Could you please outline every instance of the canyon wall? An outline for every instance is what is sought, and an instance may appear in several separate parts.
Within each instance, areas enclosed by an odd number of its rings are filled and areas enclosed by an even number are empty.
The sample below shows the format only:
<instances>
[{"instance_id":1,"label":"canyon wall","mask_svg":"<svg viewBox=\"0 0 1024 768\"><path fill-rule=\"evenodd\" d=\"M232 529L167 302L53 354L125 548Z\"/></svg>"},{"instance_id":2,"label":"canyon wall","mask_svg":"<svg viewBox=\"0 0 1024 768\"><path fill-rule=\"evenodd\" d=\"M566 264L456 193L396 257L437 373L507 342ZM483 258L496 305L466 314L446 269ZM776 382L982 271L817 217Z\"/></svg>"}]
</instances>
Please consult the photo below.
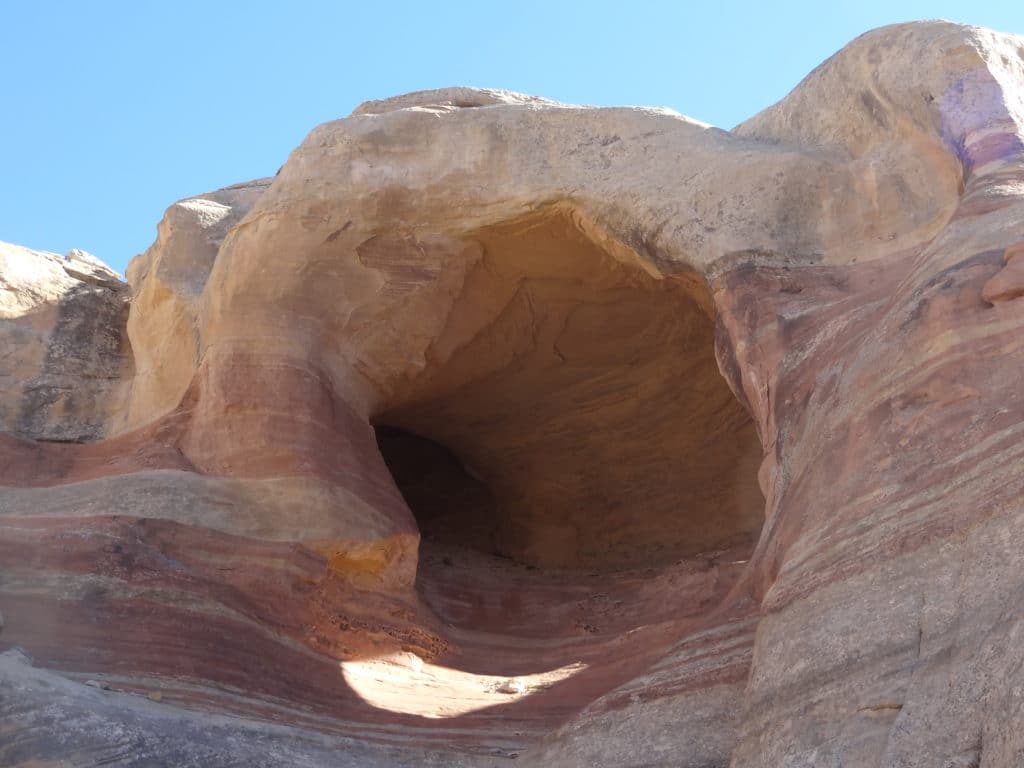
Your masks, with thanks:
<instances>
[{"instance_id":1,"label":"canyon wall","mask_svg":"<svg viewBox=\"0 0 1024 768\"><path fill-rule=\"evenodd\" d=\"M129 265L127 284L86 253L61 256L0 244L0 763L7 765L503 765L823 768L829 766L1012 768L1024 763L1024 397L1024 39L944 22L918 22L869 32L823 63L779 103L728 132L664 109L579 107L506 92L453 87L365 103L347 118L316 127L275 176L183 200L168 208L153 246Z\"/></svg>"}]
</instances>

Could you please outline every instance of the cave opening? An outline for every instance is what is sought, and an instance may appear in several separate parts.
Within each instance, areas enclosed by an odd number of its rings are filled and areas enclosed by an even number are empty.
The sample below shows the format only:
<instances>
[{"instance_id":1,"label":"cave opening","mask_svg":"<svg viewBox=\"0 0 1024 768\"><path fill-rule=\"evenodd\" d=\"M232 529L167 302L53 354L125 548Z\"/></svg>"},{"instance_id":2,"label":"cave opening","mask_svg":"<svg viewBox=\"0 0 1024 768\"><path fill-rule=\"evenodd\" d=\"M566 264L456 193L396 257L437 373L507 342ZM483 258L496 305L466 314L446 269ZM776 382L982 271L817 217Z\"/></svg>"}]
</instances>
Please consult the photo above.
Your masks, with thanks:
<instances>
[{"instance_id":1,"label":"cave opening","mask_svg":"<svg viewBox=\"0 0 1024 768\"><path fill-rule=\"evenodd\" d=\"M458 456L445 446L429 439L401 429L382 425L375 428L378 447L405 501L416 520L422 540L430 544L464 547L504 557L499 547L495 498L487 484L471 474Z\"/></svg>"},{"instance_id":2,"label":"cave opening","mask_svg":"<svg viewBox=\"0 0 1024 768\"><path fill-rule=\"evenodd\" d=\"M421 532L417 588L439 615L456 626L515 626L524 631L556 631L552 610L533 605L528 594L537 584L537 601L559 602L564 597L603 585L634 583L630 575L717 561L742 563L753 549L763 523L764 499L756 475L763 452L752 419L717 369L710 295L702 280L691 275L662 276L600 243L571 217L559 213L490 228L477 234L483 258L468 270L441 337L433 341L428 366L401 389L374 418L378 447ZM690 611L675 599L637 606L603 625L637 625L664 611ZM568 624L598 633L602 625L584 617ZM529 611L548 610L545 622L526 615Z\"/></svg>"},{"instance_id":3,"label":"cave opening","mask_svg":"<svg viewBox=\"0 0 1024 768\"><path fill-rule=\"evenodd\" d=\"M370 359L394 361L397 374L367 377L384 385L369 412L380 454L419 531L412 613L443 650L428 659L411 659L403 646L394 656L360 661L347 678L373 706L436 717L475 713L487 722L494 707L501 707L503 728L548 728L646 669L681 639L715 625L717 609L738 594L763 525L764 503L757 476L763 452L753 420L720 373L716 357L712 298L703 278L684 271L667 275L569 208L557 206L444 243L444 256L430 262L433 244L404 255L415 236L396 237L384 244L400 281L431 279L434 293L407 296L399 308L374 326L388 342ZM417 680L427 681L428 697L413 696ZM422 346L397 346L394 339L418 339ZM754 605L740 599L739 616Z\"/></svg>"}]
</instances>

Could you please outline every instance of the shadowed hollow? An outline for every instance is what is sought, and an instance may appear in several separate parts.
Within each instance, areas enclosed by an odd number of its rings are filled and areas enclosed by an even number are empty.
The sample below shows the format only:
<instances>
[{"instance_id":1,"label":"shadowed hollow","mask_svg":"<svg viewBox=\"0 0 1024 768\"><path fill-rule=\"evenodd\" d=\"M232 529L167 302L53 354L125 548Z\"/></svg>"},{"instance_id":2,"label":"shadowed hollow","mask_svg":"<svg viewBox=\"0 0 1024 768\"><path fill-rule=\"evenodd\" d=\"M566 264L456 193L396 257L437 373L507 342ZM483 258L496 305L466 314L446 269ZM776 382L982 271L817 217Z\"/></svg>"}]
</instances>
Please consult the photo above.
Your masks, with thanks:
<instances>
[{"instance_id":1,"label":"shadowed hollow","mask_svg":"<svg viewBox=\"0 0 1024 768\"><path fill-rule=\"evenodd\" d=\"M605 252L561 214L490 229L481 234L483 262L471 271L448 323L478 325L470 341L415 379L392 405L376 417L379 447L427 542L470 548L541 568L611 571L657 565L755 539L763 521L763 500L756 478L761 452L754 425L717 370L706 289L691 279L658 278Z\"/></svg>"}]
</instances>

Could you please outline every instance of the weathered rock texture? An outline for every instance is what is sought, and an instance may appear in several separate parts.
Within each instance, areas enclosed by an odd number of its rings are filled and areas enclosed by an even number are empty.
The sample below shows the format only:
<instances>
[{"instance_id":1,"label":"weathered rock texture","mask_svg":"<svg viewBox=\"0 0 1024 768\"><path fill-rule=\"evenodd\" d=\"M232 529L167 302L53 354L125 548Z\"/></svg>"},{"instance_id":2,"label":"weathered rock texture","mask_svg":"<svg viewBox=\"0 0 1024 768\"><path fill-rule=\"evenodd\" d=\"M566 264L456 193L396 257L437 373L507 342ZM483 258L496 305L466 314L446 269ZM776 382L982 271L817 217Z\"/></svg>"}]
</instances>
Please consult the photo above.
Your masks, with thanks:
<instances>
[{"instance_id":1,"label":"weathered rock texture","mask_svg":"<svg viewBox=\"0 0 1024 768\"><path fill-rule=\"evenodd\" d=\"M1024 39L932 21L869 32L822 65L781 102L728 133L661 109L574 107L504 92L452 88L372 102L312 132L274 177L178 202L167 211L154 246L129 267L130 289L83 255L66 260L5 245L0 253L0 591L0 764L494 765L755 767L1024 766L1024 223Z\"/></svg>"}]
</instances>

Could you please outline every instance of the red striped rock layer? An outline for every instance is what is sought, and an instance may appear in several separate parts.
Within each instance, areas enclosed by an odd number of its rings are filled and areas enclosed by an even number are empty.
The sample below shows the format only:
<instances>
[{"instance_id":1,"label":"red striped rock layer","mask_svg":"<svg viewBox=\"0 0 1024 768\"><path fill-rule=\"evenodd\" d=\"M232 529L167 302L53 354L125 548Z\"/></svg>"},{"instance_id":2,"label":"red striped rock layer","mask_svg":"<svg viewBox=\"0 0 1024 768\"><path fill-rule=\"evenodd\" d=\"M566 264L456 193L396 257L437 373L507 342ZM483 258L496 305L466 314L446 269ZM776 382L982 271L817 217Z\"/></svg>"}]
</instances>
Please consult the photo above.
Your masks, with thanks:
<instances>
[{"instance_id":1,"label":"red striped rock layer","mask_svg":"<svg viewBox=\"0 0 1024 768\"><path fill-rule=\"evenodd\" d=\"M186 485L164 471L92 481L7 497L14 506L3 527L5 641L31 649L35 663L98 679L121 690L158 691L165 700L385 740L392 727L421 730L420 740L463 750L479 744L524 744L610 688L636 674L690 626L699 626L701 607L718 603L744 566L728 564L744 554L721 553L722 563L685 563L655 572L589 577L571 573L538 577L536 571L466 549L432 554L423 572L422 599L358 589L331 574L323 556L292 542L274 542L168 520L162 492L180 499ZM423 681L402 659L432 662L444 696L481 699L480 706L439 720L434 713L441 690L419 705L408 689ZM579 668L571 676L529 691L529 697L489 696L494 677L531 681L533 674L568 667ZM378 658L398 681L393 687L351 688L344 662ZM110 493L154 502L153 518L90 512ZM196 513L239 496L206 481L196 495ZM21 508L21 501L48 509L44 517L35 516Z\"/></svg>"},{"instance_id":2,"label":"red striped rock layer","mask_svg":"<svg viewBox=\"0 0 1024 768\"><path fill-rule=\"evenodd\" d=\"M718 280L725 324L738 336L758 338L760 358L772 361L756 394L748 370L741 377L775 427L776 445L763 470L768 479L768 522L756 555L756 578L764 595L745 723L734 764L755 766L793 758L868 765L924 765L941 754L973 764L1014 765L1024 753L1015 726L1021 711L1005 676L1020 666L1015 638L1019 631L1020 558L1009 541L1024 518L1021 441L1024 405L1018 394L1024 308L1014 301L992 304L983 298L983 287L1003 268L1005 252L1015 246L1016 233L1003 222L1024 212L1024 204L1015 199L989 212L987 226L951 223L945 234L920 250L886 262L837 270L808 268L730 272Z\"/></svg>"}]
</instances>

